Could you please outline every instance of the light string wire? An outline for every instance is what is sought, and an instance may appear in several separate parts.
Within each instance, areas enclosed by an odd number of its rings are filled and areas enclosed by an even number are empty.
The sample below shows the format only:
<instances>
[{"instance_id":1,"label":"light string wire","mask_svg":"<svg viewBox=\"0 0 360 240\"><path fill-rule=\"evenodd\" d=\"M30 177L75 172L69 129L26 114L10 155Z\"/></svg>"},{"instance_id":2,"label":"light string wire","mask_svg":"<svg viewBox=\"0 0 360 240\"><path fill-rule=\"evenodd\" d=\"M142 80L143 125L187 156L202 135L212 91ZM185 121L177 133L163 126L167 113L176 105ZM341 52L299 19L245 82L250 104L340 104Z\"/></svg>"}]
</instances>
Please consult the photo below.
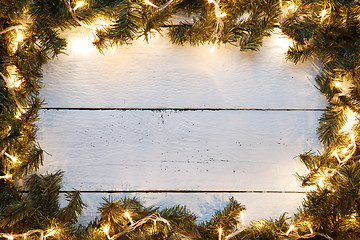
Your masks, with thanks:
<instances>
[{"instance_id":1,"label":"light string wire","mask_svg":"<svg viewBox=\"0 0 360 240\"><path fill-rule=\"evenodd\" d=\"M46 240L46 238L52 236L56 234L58 232L54 229L50 229L46 231L45 231L41 229L33 229L35 230L30 230L24 233L18 234L0 233L0 237L3 237L9 239L7 240L12 240L20 238L26 239L29 236L38 233L40 233L39 240ZM44 233L48 232L47 233L47 234Z\"/></svg>"}]
</instances>

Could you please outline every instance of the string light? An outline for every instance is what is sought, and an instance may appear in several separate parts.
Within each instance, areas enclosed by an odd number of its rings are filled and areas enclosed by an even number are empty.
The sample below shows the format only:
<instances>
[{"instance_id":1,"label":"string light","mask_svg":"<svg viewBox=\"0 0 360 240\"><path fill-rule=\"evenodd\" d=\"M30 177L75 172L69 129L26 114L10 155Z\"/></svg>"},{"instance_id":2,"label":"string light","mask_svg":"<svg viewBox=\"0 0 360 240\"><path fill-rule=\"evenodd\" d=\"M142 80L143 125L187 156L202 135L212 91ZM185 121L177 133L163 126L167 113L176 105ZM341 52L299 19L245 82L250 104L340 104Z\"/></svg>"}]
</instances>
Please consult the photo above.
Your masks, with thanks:
<instances>
[{"instance_id":1,"label":"string light","mask_svg":"<svg viewBox=\"0 0 360 240\"><path fill-rule=\"evenodd\" d=\"M320 15L323 19L327 13L327 10L322 10L320 14Z\"/></svg>"},{"instance_id":2,"label":"string light","mask_svg":"<svg viewBox=\"0 0 360 240\"><path fill-rule=\"evenodd\" d=\"M223 229L220 227L218 230L218 239L221 240L222 239L222 235Z\"/></svg>"},{"instance_id":3,"label":"string light","mask_svg":"<svg viewBox=\"0 0 360 240\"><path fill-rule=\"evenodd\" d=\"M161 7L158 6L154 4L150 1L149 0L145 0L144 3L147 5L149 5L153 7L158 9L158 11L161 11L165 9L169 6L170 6L170 4L175 0L171 0L169 1Z\"/></svg>"},{"instance_id":4,"label":"string light","mask_svg":"<svg viewBox=\"0 0 360 240\"><path fill-rule=\"evenodd\" d=\"M18 234L14 234L10 235L6 233L0 233L0 238L2 237L13 240L13 239L18 238L27 239L27 237L31 235L36 233L40 233L40 235L39 240L44 240L48 237L55 235L57 232L57 230L55 229L50 229L46 231L50 232L44 236L44 230L40 229L33 229L35 230L30 230L25 233Z\"/></svg>"},{"instance_id":5,"label":"string light","mask_svg":"<svg viewBox=\"0 0 360 240\"><path fill-rule=\"evenodd\" d=\"M295 4L293 2L291 5L286 8L289 10L294 9L295 8Z\"/></svg>"},{"instance_id":6,"label":"string light","mask_svg":"<svg viewBox=\"0 0 360 240\"><path fill-rule=\"evenodd\" d=\"M159 8L159 7L148 0L145 0L145 4L148 5L153 6L151 7Z\"/></svg>"},{"instance_id":7,"label":"string light","mask_svg":"<svg viewBox=\"0 0 360 240\"><path fill-rule=\"evenodd\" d=\"M13 81L9 87L12 88L16 88L21 86L22 82L21 80L16 80L18 81Z\"/></svg>"},{"instance_id":8,"label":"string light","mask_svg":"<svg viewBox=\"0 0 360 240\"><path fill-rule=\"evenodd\" d=\"M291 231L293 231L295 227L294 225L290 225L288 231L287 230L286 235L289 235Z\"/></svg>"},{"instance_id":9,"label":"string light","mask_svg":"<svg viewBox=\"0 0 360 240\"><path fill-rule=\"evenodd\" d=\"M22 114L22 112L20 111L18 111L15 116L15 118L20 119Z\"/></svg>"},{"instance_id":10,"label":"string light","mask_svg":"<svg viewBox=\"0 0 360 240\"><path fill-rule=\"evenodd\" d=\"M245 212L243 211L240 212L241 226L245 226Z\"/></svg>"},{"instance_id":11,"label":"string light","mask_svg":"<svg viewBox=\"0 0 360 240\"><path fill-rule=\"evenodd\" d=\"M112 54L114 54L116 51L116 46L114 46L113 48L112 46L111 53Z\"/></svg>"},{"instance_id":12,"label":"string light","mask_svg":"<svg viewBox=\"0 0 360 240\"><path fill-rule=\"evenodd\" d=\"M84 6L85 4L85 2L83 1L77 1L76 5L73 10L74 11L75 11L79 8Z\"/></svg>"},{"instance_id":13,"label":"string light","mask_svg":"<svg viewBox=\"0 0 360 240\"><path fill-rule=\"evenodd\" d=\"M43 237L45 238L55 235L57 233L56 229L49 229L48 231L50 232Z\"/></svg>"},{"instance_id":14,"label":"string light","mask_svg":"<svg viewBox=\"0 0 360 240\"><path fill-rule=\"evenodd\" d=\"M18 158L17 160L17 157L9 155L9 154L5 152L4 154L14 162L14 163L17 162Z\"/></svg>"},{"instance_id":15,"label":"string light","mask_svg":"<svg viewBox=\"0 0 360 240\"><path fill-rule=\"evenodd\" d=\"M215 15L217 19L217 21L215 29L211 37L211 39L218 39L220 38L224 27L224 23L221 18L225 17L226 15L226 13L221 12L219 5L220 1L221 0L208 0L209 4L214 4L215 8Z\"/></svg>"},{"instance_id":16,"label":"string light","mask_svg":"<svg viewBox=\"0 0 360 240\"><path fill-rule=\"evenodd\" d=\"M342 84L340 82L336 81L334 82L334 86L340 89L342 89Z\"/></svg>"},{"instance_id":17,"label":"string light","mask_svg":"<svg viewBox=\"0 0 360 240\"><path fill-rule=\"evenodd\" d=\"M9 240L13 240L14 238L14 236L13 235L9 235L7 236L3 236Z\"/></svg>"},{"instance_id":18,"label":"string light","mask_svg":"<svg viewBox=\"0 0 360 240\"><path fill-rule=\"evenodd\" d=\"M210 52L210 53L214 53L216 48L215 45L211 47Z\"/></svg>"},{"instance_id":19,"label":"string light","mask_svg":"<svg viewBox=\"0 0 360 240\"><path fill-rule=\"evenodd\" d=\"M227 14L223 12L219 12L219 17L221 18L226 16Z\"/></svg>"},{"instance_id":20,"label":"string light","mask_svg":"<svg viewBox=\"0 0 360 240\"><path fill-rule=\"evenodd\" d=\"M311 228L311 223L307 221L305 223L308 227L311 234L313 234L314 233L312 227Z\"/></svg>"},{"instance_id":21,"label":"string light","mask_svg":"<svg viewBox=\"0 0 360 240\"><path fill-rule=\"evenodd\" d=\"M15 41L18 42L18 43L23 41L25 37L22 31L18 30L16 32L16 36Z\"/></svg>"},{"instance_id":22,"label":"string light","mask_svg":"<svg viewBox=\"0 0 360 240\"><path fill-rule=\"evenodd\" d=\"M0 179L3 179L8 180L12 178L12 174L7 174L3 176L0 176Z\"/></svg>"},{"instance_id":23,"label":"string light","mask_svg":"<svg viewBox=\"0 0 360 240\"><path fill-rule=\"evenodd\" d=\"M110 224L109 226L108 224L104 226L102 230L103 230L103 231L109 239L111 237L109 236Z\"/></svg>"},{"instance_id":24,"label":"string light","mask_svg":"<svg viewBox=\"0 0 360 240\"><path fill-rule=\"evenodd\" d=\"M130 212L125 212L124 214L129 220L131 224L134 224L134 222L131 217L129 213Z\"/></svg>"}]
</instances>

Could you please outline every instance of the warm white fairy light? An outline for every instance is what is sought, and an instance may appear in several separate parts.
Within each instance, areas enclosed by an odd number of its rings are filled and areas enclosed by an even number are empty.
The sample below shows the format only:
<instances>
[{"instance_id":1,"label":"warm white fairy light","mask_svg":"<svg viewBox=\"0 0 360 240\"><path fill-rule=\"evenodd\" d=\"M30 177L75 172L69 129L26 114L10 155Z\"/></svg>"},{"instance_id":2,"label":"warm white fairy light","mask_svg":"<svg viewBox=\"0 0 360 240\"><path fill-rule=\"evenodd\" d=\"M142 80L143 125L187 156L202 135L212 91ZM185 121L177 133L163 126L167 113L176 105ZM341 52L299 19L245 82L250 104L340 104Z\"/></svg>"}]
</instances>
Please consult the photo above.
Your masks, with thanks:
<instances>
[{"instance_id":1,"label":"warm white fairy light","mask_svg":"<svg viewBox=\"0 0 360 240\"><path fill-rule=\"evenodd\" d=\"M5 152L4 154L14 162L14 163L17 162L18 158L17 160L17 157L9 155L9 154Z\"/></svg>"},{"instance_id":2,"label":"warm white fairy light","mask_svg":"<svg viewBox=\"0 0 360 240\"><path fill-rule=\"evenodd\" d=\"M342 84L340 82L336 81L334 82L334 86L340 89L342 89Z\"/></svg>"},{"instance_id":3,"label":"warm white fairy light","mask_svg":"<svg viewBox=\"0 0 360 240\"><path fill-rule=\"evenodd\" d=\"M150 1L149 0L145 0L145 4L156 8L160 8L158 6L154 4Z\"/></svg>"},{"instance_id":4,"label":"warm white fairy light","mask_svg":"<svg viewBox=\"0 0 360 240\"><path fill-rule=\"evenodd\" d=\"M107 225L105 225L102 229L104 233L105 233L108 238L110 238L109 234L110 226L108 223Z\"/></svg>"},{"instance_id":5,"label":"warm white fairy light","mask_svg":"<svg viewBox=\"0 0 360 240\"><path fill-rule=\"evenodd\" d=\"M219 6L220 0L208 0L209 4L214 4L215 8L215 14L217 21L215 29L211 37L211 39L218 39L220 38L224 27L224 23L221 18L225 17L226 15L226 13L222 12L221 11Z\"/></svg>"},{"instance_id":6,"label":"warm white fairy light","mask_svg":"<svg viewBox=\"0 0 360 240\"><path fill-rule=\"evenodd\" d=\"M286 235L289 235L291 231L293 231L295 227L294 225L290 225L288 231L287 230Z\"/></svg>"},{"instance_id":7,"label":"warm white fairy light","mask_svg":"<svg viewBox=\"0 0 360 240\"><path fill-rule=\"evenodd\" d=\"M345 133L349 133L352 132L352 129L355 124L358 123L358 114L350 109L348 106L345 110L346 122L342 128L341 131Z\"/></svg>"},{"instance_id":8,"label":"warm white fairy light","mask_svg":"<svg viewBox=\"0 0 360 240\"><path fill-rule=\"evenodd\" d=\"M333 156L337 159L340 164L341 164L342 161L341 160L339 157L338 153L335 151L334 151L332 155Z\"/></svg>"},{"instance_id":9,"label":"warm white fairy light","mask_svg":"<svg viewBox=\"0 0 360 240\"><path fill-rule=\"evenodd\" d=\"M312 234L314 233L310 222L306 221L305 223L309 229L311 235Z\"/></svg>"},{"instance_id":10,"label":"warm white fairy light","mask_svg":"<svg viewBox=\"0 0 360 240\"><path fill-rule=\"evenodd\" d=\"M20 111L18 111L15 116L16 119L20 119L22 115L22 112Z\"/></svg>"},{"instance_id":11,"label":"warm white fairy light","mask_svg":"<svg viewBox=\"0 0 360 240\"><path fill-rule=\"evenodd\" d=\"M79 8L84 6L85 4L85 2L83 1L77 1L76 5L73 10L74 11L75 11Z\"/></svg>"},{"instance_id":12,"label":"warm white fairy light","mask_svg":"<svg viewBox=\"0 0 360 240\"><path fill-rule=\"evenodd\" d=\"M112 46L111 53L112 54L114 54L116 51L116 46L114 46L113 48Z\"/></svg>"},{"instance_id":13,"label":"warm white fairy light","mask_svg":"<svg viewBox=\"0 0 360 240\"><path fill-rule=\"evenodd\" d=\"M223 12L219 12L219 17L221 18L226 16L227 14Z\"/></svg>"},{"instance_id":14,"label":"warm white fairy light","mask_svg":"<svg viewBox=\"0 0 360 240\"><path fill-rule=\"evenodd\" d=\"M210 53L214 53L216 48L216 46L215 45L211 47L210 52Z\"/></svg>"},{"instance_id":15,"label":"warm white fairy light","mask_svg":"<svg viewBox=\"0 0 360 240\"><path fill-rule=\"evenodd\" d=\"M8 180L12 178L12 174L7 174L3 176L0 176L0 179L3 179Z\"/></svg>"},{"instance_id":16,"label":"warm white fairy light","mask_svg":"<svg viewBox=\"0 0 360 240\"><path fill-rule=\"evenodd\" d=\"M222 235L223 229L220 227L218 230L218 239L221 240L222 239Z\"/></svg>"},{"instance_id":17,"label":"warm white fairy light","mask_svg":"<svg viewBox=\"0 0 360 240\"><path fill-rule=\"evenodd\" d=\"M13 81L10 86L12 88L16 88L21 86L22 82L21 80L16 80L18 81Z\"/></svg>"},{"instance_id":18,"label":"warm white fairy light","mask_svg":"<svg viewBox=\"0 0 360 240\"><path fill-rule=\"evenodd\" d=\"M37 233L40 233L40 237L37 239L42 240L46 240L46 238L54 235L58 232L57 231L56 229L50 229L45 232L48 232L44 237L45 231L41 229L32 229L34 230L30 230L24 233L16 234L14 234L0 233L0 238L5 237L3 238L11 239L11 240L20 238L21 239L27 239L27 237Z\"/></svg>"},{"instance_id":19,"label":"warm white fairy light","mask_svg":"<svg viewBox=\"0 0 360 240\"><path fill-rule=\"evenodd\" d=\"M241 226L245 226L245 212L243 211L241 211L240 214Z\"/></svg>"},{"instance_id":20,"label":"warm white fairy light","mask_svg":"<svg viewBox=\"0 0 360 240\"><path fill-rule=\"evenodd\" d=\"M124 214L129 220L131 224L134 224L134 222L131 217L129 213L130 212L125 212Z\"/></svg>"},{"instance_id":21,"label":"warm white fairy light","mask_svg":"<svg viewBox=\"0 0 360 240\"><path fill-rule=\"evenodd\" d=\"M289 10L294 9L295 8L295 4L293 2L291 5L286 8Z\"/></svg>"},{"instance_id":22,"label":"warm white fairy light","mask_svg":"<svg viewBox=\"0 0 360 240\"><path fill-rule=\"evenodd\" d=\"M14 236L12 235L3 236L9 240L14 240Z\"/></svg>"},{"instance_id":23,"label":"warm white fairy light","mask_svg":"<svg viewBox=\"0 0 360 240\"><path fill-rule=\"evenodd\" d=\"M23 41L25 37L22 31L18 30L16 32L16 36L15 41L18 42L22 42Z\"/></svg>"},{"instance_id":24,"label":"warm white fairy light","mask_svg":"<svg viewBox=\"0 0 360 240\"><path fill-rule=\"evenodd\" d=\"M322 10L320 14L320 15L323 19L327 13L327 10Z\"/></svg>"},{"instance_id":25,"label":"warm white fairy light","mask_svg":"<svg viewBox=\"0 0 360 240\"><path fill-rule=\"evenodd\" d=\"M48 232L44 237L45 238L55 235L57 232L57 230L55 229L49 229Z\"/></svg>"}]
</instances>

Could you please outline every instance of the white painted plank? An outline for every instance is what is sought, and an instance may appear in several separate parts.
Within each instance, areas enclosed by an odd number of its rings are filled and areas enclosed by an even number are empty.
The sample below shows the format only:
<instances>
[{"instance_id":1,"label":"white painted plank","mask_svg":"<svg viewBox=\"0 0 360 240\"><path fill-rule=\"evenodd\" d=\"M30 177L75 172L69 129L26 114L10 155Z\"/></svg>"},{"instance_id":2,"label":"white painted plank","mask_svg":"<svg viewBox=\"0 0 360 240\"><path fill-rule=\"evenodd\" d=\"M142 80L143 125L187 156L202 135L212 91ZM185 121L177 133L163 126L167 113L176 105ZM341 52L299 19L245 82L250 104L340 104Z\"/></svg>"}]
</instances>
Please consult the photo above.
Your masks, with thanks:
<instances>
[{"instance_id":1,"label":"white painted plank","mask_svg":"<svg viewBox=\"0 0 360 240\"><path fill-rule=\"evenodd\" d=\"M253 220L265 218L276 218L285 212L288 212L288 216L292 216L292 215L300 205L306 194L300 193L238 193L234 194L214 193L144 193L129 194L87 193L82 193L82 197L84 201L88 206L84 213L80 218L80 223L85 224L94 219L95 216L100 216L97 209L103 197L107 198L110 196L114 199L119 199L126 196L132 197L136 197L146 206L154 205L161 208L171 207L178 204L187 206L198 218L198 222L209 220L215 212L214 211L223 209L231 196L234 196L234 198L246 207L245 218L246 223L248 224Z\"/></svg>"},{"instance_id":2,"label":"white painted plank","mask_svg":"<svg viewBox=\"0 0 360 240\"><path fill-rule=\"evenodd\" d=\"M321 112L317 111L149 111L60 111L49 110L41 112L39 139L41 146L52 155L46 157L45 165L40 172L60 170L65 170L64 185L65 190L77 189L82 190L126 190L159 189L224 190L302 190L292 174L304 171L304 167L295 157L306 151L322 149L314 132Z\"/></svg>"},{"instance_id":3,"label":"white painted plank","mask_svg":"<svg viewBox=\"0 0 360 240\"><path fill-rule=\"evenodd\" d=\"M46 86L41 93L50 107L85 107L152 108L322 108L326 107L326 101L313 85L313 79L316 73L310 62L296 65L285 61L284 53L290 41L277 33L265 41L264 45L259 52L252 52L242 53L233 46L222 46L212 54L209 51L212 46L207 45L198 47L184 46L176 46L169 43L168 38L157 35L147 44L142 40L138 40L131 46L121 46L114 55L107 51L104 57L92 45L92 33L87 29L79 29L64 34L69 41L68 55L62 55L57 59L50 62L44 68L44 82ZM88 47L87 51L81 52Z\"/></svg>"}]
</instances>

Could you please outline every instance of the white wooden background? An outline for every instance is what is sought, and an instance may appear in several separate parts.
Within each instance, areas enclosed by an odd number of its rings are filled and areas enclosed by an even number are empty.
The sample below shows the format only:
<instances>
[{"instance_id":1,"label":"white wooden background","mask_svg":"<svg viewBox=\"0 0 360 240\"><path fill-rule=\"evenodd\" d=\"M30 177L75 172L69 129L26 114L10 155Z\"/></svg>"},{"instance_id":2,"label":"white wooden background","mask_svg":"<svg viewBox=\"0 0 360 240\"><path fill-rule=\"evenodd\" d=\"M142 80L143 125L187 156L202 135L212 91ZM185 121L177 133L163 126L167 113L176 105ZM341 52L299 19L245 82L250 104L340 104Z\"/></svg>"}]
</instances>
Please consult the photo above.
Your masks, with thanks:
<instances>
[{"instance_id":1,"label":"white wooden background","mask_svg":"<svg viewBox=\"0 0 360 240\"><path fill-rule=\"evenodd\" d=\"M122 46L113 54L106 50L104 57L91 47L91 34L85 29L64 33L69 42L68 53L47 64L44 69L44 81L46 85L41 94L47 104L41 112L39 139L41 146L49 153L39 173L51 172L61 169L65 171L63 190L80 189L88 208L81 220L83 224L96 215L101 197L111 195L116 198L124 196L137 196L147 205L155 204L164 207L180 204L186 205L198 215L200 220L209 219L215 210L224 207L229 197L233 196L247 207L246 216L247 221L265 217L276 217L284 212L294 212L301 203L306 190L300 187L294 176L296 172L304 173L305 169L296 156L306 151L323 149L317 140L316 129L321 111L327 104L313 84L316 71L310 62L297 65L285 61L284 53L289 41L278 33L266 40L260 52L243 53L230 46L223 46L211 54L209 45L197 47L171 45L166 37L158 35L147 44L140 40L129 46Z\"/></svg>"}]
</instances>

